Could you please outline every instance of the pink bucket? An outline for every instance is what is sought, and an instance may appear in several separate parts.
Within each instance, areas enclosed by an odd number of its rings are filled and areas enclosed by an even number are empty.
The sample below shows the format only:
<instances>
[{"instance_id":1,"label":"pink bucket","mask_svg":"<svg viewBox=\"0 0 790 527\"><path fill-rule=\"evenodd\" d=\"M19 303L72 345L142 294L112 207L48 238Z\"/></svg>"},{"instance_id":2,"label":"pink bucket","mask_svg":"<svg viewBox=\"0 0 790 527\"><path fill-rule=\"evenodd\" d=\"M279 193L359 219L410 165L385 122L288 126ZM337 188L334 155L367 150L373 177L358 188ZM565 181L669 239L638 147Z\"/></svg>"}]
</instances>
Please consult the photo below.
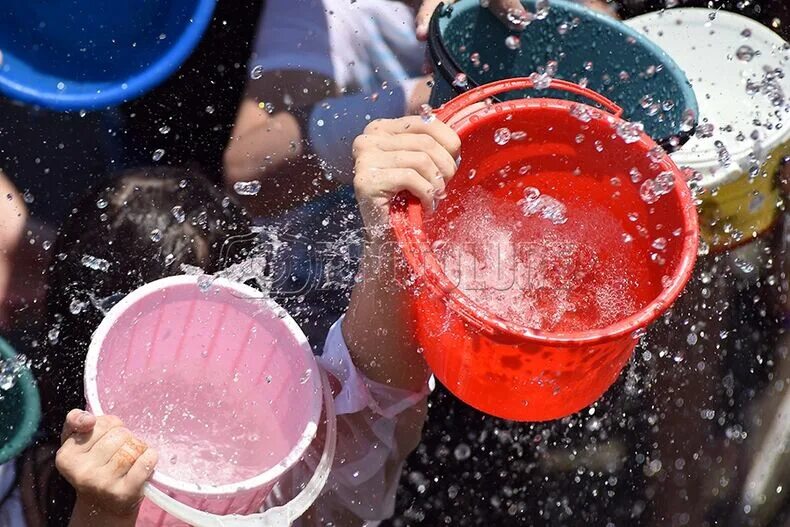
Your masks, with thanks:
<instances>
[{"instance_id":1,"label":"pink bucket","mask_svg":"<svg viewBox=\"0 0 790 527\"><path fill-rule=\"evenodd\" d=\"M137 524L144 527L181 525L208 526L289 525L309 508L323 488L332 464L336 440L333 402L325 374L319 369L303 332L281 307L251 287L218 278L209 283L207 277L179 276L166 278L141 287L123 299L109 312L93 336L86 361L85 390L89 407L94 413L118 415L129 429L159 451L159 463L145 491L146 497ZM326 413L326 440L322 457L307 486L289 504L259 513L265 499L280 478L300 460L316 436L322 413L322 398Z\"/></svg>"}]
</instances>

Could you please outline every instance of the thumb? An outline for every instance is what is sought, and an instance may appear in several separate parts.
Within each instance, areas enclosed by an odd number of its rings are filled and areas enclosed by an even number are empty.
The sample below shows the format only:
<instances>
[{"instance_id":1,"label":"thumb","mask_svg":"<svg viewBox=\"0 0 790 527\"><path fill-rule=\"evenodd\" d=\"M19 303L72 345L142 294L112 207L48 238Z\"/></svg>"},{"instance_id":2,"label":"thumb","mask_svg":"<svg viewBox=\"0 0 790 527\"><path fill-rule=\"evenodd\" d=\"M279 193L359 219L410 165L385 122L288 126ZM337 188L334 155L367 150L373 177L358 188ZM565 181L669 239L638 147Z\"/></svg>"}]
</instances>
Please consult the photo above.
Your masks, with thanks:
<instances>
[{"instance_id":1,"label":"thumb","mask_svg":"<svg viewBox=\"0 0 790 527\"><path fill-rule=\"evenodd\" d=\"M96 417L89 412L83 410L75 409L69 412L65 421L61 437L62 442L75 433L80 434L90 433L93 429L96 423Z\"/></svg>"}]
</instances>

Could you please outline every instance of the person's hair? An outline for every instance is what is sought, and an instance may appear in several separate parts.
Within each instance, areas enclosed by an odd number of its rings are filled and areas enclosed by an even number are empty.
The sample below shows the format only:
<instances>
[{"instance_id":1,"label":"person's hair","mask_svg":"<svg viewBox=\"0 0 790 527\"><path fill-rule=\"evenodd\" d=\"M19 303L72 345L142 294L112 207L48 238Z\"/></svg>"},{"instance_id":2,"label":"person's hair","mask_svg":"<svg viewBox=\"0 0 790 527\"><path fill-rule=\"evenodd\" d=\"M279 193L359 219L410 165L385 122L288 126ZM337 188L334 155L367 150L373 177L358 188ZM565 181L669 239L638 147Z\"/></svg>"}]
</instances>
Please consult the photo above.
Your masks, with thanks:
<instances>
[{"instance_id":1,"label":"person's hair","mask_svg":"<svg viewBox=\"0 0 790 527\"><path fill-rule=\"evenodd\" d=\"M242 258L246 244L233 241L251 239L251 223L246 213L234 200L215 187L202 174L186 169L159 167L130 170L118 173L89 192L77 203L64 223L53 249L53 260L47 279L46 327L34 360L42 401L42 441L57 442L66 413L73 408L84 408L83 387L83 368L91 337L107 310L124 296L142 285L170 275L183 274L181 266L185 264L202 268L207 273L214 273ZM62 480L44 485L39 502L45 505L48 524L55 525L64 518L67 523L74 496ZM65 493L73 495L61 497L56 494Z\"/></svg>"}]
</instances>

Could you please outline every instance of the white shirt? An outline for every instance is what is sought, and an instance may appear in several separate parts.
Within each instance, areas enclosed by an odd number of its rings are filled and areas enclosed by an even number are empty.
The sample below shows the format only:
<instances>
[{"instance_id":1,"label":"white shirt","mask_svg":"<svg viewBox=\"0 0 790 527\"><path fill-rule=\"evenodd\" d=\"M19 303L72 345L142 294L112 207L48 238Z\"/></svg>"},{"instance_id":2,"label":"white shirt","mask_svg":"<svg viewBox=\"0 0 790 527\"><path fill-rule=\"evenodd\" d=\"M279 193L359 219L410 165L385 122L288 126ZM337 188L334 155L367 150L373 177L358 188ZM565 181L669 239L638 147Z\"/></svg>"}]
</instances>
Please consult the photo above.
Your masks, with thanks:
<instances>
[{"instance_id":1,"label":"white shirt","mask_svg":"<svg viewBox=\"0 0 790 527\"><path fill-rule=\"evenodd\" d=\"M392 0L268 0L263 11L249 68L261 72L283 70L311 71L333 79L343 93L372 93L381 89L383 82L400 83L420 75L425 55L424 44L416 40L414 11L404 3Z\"/></svg>"}]
</instances>

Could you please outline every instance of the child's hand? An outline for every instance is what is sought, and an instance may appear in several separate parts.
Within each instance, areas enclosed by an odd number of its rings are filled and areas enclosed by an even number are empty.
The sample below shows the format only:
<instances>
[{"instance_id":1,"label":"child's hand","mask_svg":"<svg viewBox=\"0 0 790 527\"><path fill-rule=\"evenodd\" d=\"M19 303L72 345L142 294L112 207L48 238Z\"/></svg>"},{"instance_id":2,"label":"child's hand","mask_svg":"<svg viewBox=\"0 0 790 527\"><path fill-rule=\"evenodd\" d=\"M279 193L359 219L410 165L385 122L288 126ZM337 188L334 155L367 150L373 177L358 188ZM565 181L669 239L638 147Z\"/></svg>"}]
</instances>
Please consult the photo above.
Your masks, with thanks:
<instances>
[{"instance_id":1,"label":"child's hand","mask_svg":"<svg viewBox=\"0 0 790 527\"><path fill-rule=\"evenodd\" d=\"M373 234L389 224L388 217L390 202L401 191L409 191L420 200L427 211L432 212L434 200L443 196L446 183L452 178L457 168L455 160L460 150L460 140L455 132L447 125L436 119L427 122L417 115L393 120L377 120L368 125L363 133L354 140L353 149L355 164L354 188L365 225Z\"/></svg>"},{"instance_id":2,"label":"child's hand","mask_svg":"<svg viewBox=\"0 0 790 527\"><path fill-rule=\"evenodd\" d=\"M148 448L146 444L134 437L130 431L123 427L121 420L113 416L96 416L80 410L73 410L67 415L62 434L62 445L56 455L56 468L77 491L77 502L72 524L79 514L95 519L97 515L113 517L113 522L123 518L135 518L143 496L143 486L152 473L158 459L156 451Z\"/></svg>"}]
</instances>

